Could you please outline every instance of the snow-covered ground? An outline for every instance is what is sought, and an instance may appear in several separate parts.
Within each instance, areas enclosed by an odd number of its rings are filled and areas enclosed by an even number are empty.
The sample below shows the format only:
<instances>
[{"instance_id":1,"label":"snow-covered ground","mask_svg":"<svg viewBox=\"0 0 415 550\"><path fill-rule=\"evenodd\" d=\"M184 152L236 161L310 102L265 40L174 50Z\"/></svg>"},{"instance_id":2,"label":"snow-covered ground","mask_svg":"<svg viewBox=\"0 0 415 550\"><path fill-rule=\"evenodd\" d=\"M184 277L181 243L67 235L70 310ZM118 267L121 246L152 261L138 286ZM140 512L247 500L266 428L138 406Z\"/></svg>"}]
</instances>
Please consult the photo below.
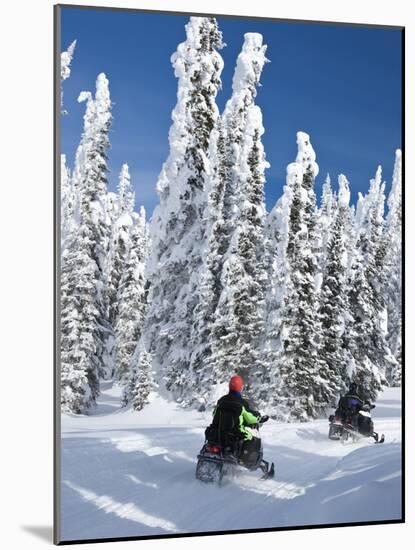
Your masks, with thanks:
<instances>
[{"instance_id":1,"label":"snow-covered ground","mask_svg":"<svg viewBox=\"0 0 415 550\"><path fill-rule=\"evenodd\" d=\"M327 440L328 421L320 420L305 424L280 424L270 420L261 430L264 447L264 459L275 461L276 475L273 480L259 481L260 472L241 471L237 478L220 487L204 484L194 478L196 456L202 445L204 428L210 423L210 412L183 411L174 404L157 395L141 413L119 408L118 390L105 382L99 405L92 416L62 415L62 504L61 508L62 540L150 535L351 522L376 521L401 518L401 394L399 388L389 388L381 395L373 414L376 430L385 434L386 442L382 445L374 445L372 440L343 444Z\"/></svg>"}]
</instances>

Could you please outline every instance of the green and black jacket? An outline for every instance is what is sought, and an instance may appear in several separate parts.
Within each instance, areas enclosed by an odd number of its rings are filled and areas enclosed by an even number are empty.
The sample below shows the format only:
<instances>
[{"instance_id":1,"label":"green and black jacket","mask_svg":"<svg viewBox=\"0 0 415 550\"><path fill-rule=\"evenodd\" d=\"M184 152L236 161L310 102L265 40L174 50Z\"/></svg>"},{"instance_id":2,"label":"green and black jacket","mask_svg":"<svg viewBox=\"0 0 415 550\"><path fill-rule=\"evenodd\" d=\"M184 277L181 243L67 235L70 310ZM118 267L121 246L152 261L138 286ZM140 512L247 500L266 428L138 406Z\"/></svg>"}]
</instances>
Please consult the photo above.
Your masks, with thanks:
<instances>
[{"instance_id":1,"label":"green and black jacket","mask_svg":"<svg viewBox=\"0 0 415 550\"><path fill-rule=\"evenodd\" d=\"M220 398L214 410L212 423L209 428L211 436L218 440L222 440L224 435L234 435L242 439L249 440L253 438L252 433L245 427L255 425L258 423L261 416L259 412L252 410L247 400L239 394L235 392L230 392L221 398Z\"/></svg>"}]
</instances>

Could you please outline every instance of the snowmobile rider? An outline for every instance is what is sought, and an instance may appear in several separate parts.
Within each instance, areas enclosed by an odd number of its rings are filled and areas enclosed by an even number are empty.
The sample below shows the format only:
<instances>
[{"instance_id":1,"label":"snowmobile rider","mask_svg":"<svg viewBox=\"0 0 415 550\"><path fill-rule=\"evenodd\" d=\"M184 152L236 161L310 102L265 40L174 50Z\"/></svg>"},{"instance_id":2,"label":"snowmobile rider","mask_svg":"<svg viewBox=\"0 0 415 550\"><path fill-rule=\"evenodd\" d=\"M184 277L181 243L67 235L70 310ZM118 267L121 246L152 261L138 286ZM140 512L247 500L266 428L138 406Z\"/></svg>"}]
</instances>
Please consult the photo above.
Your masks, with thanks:
<instances>
[{"instance_id":1,"label":"snowmobile rider","mask_svg":"<svg viewBox=\"0 0 415 550\"><path fill-rule=\"evenodd\" d=\"M254 437L250 430L246 429L247 426L255 427L261 422L268 420L268 416L261 417L261 414L251 408L247 400L241 396L244 386L244 382L241 376L235 375L231 377L229 384L229 393L220 398L214 410L212 423L206 430L205 434L207 440L214 441L221 444L223 447L228 446L233 447L239 442L244 441L248 441L252 442L253 446L257 448L256 441L261 441Z\"/></svg>"},{"instance_id":2,"label":"snowmobile rider","mask_svg":"<svg viewBox=\"0 0 415 550\"><path fill-rule=\"evenodd\" d=\"M364 402L357 394L357 383L352 382L347 393L340 398L337 409L335 414L341 418L344 423L349 416L352 420L353 425L356 425L358 412L363 408Z\"/></svg>"}]
</instances>

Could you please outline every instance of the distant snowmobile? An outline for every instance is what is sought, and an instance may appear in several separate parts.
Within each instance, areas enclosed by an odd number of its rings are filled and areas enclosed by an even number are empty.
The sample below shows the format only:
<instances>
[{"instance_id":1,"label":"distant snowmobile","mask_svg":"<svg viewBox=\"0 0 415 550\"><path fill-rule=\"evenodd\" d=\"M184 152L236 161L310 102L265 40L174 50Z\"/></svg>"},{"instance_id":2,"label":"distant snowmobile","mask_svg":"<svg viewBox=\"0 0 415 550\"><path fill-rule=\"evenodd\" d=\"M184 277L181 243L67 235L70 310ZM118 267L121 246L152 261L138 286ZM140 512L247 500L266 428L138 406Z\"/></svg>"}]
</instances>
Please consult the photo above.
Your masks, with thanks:
<instances>
[{"instance_id":1,"label":"distant snowmobile","mask_svg":"<svg viewBox=\"0 0 415 550\"><path fill-rule=\"evenodd\" d=\"M385 439L383 433L380 438L378 433L374 431L374 425L370 414L371 409L375 408L374 404L365 403L355 415L350 411L349 413L341 414L338 409L335 414L329 416L329 422L330 422L328 435L329 439L345 442L349 439L356 441L360 440L363 437L373 437L376 443L383 443Z\"/></svg>"},{"instance_id":2,"label":"distant snowmobile","mask_svg":"<svg viewBox=\"0 0 415 550\"><path fill-rule=\"evenodd\" d=\"M206 441L197 457L196 478L204 482L215 482L220 486L225 477L233 477L236 473L236 468L241 465L251 471L261 469L263 473L262 480L273 478L275 473L274 468L274 462L270 466L268 462L263 459L263 452L261 439L256 437L252 441L248 440L239 439L228 445L222 445L216 442L207 440ZM256 429L262 424L268 420L269 416L264 416L259 419Z\"/></svg>"}]
</instances>

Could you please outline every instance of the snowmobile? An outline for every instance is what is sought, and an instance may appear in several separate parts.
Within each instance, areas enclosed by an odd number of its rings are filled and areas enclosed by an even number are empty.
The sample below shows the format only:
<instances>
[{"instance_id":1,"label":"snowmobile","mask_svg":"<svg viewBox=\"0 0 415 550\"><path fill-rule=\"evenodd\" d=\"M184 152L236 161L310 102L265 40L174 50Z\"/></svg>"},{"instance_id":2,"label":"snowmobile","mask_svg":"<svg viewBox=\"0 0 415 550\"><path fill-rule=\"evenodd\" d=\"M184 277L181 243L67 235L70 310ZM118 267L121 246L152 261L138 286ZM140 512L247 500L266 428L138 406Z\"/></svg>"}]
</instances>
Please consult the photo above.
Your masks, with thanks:
<instances>
[{"instance_id":1,"label":"snowmobile","mask_svg":"<svg viewBox=\"0 0 415 550\"><path fill-rule=\"evenodd\" d=\"M264 480L273 478L275 474L274 463L269 464L263 457L263 452L262 443L260 438L255 438L252 440L236 439L229 438L228 444L222 445L217 442L206 440L202 448L197 457L196 478L204 482L215 482L221 487L224 477L234 477L238 466L241 466L251 471L259 469L264 473L260 479ZM261 425L268 420L269 416L263 416L256 427L257 431Z\"/></svg>"},{"instance_id":2,"label":"snowmobile","mask_svg":"<svg viewBox=\"0 0 415 550\"><path fill-rule=\"evenodd\" d=\"M374 425L370 414L371 409L375 408L375 404L365 403L356 415L348 411L342 418L342 414L337 410L334 415L329 415L329 430L328 437L332 440L341 440L343 443L350 439L354 442L358 441L363 437L373 437L376 444L384 442L385 438L383 434L379 437L378 433L374 431Z\"/></svg>"}]
</instances>

